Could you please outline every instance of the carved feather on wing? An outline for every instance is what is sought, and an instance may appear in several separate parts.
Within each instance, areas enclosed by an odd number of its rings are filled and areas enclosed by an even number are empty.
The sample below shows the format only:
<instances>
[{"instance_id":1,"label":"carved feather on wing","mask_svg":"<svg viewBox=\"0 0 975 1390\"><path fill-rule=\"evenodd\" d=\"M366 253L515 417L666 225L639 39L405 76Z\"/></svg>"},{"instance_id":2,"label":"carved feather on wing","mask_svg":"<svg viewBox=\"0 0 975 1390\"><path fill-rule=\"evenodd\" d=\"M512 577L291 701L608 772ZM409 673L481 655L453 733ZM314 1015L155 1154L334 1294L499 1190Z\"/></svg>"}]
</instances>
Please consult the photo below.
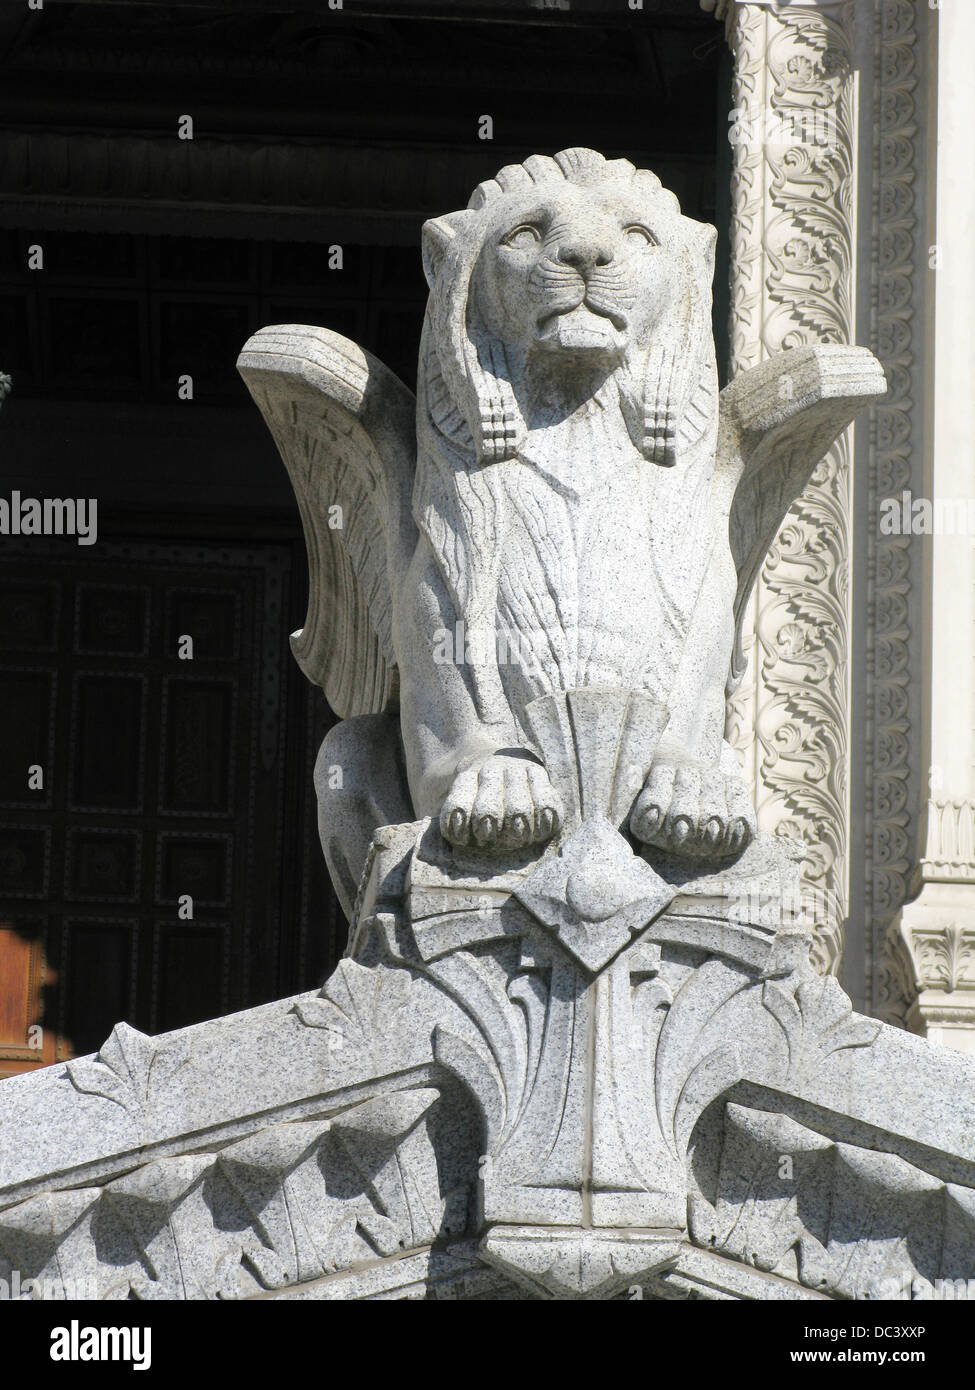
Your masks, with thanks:
<instances>
[{"instance_id":1,"label":"carved feather on wing","mask_svg":"<svg viewBox=\"0 0 975 1390\"><path fill-rule=\"evenodd\" d=\"M883 367L869 350L853 346L825 344L788 349L738 375L722 392L716 482L730 493L729 537L738 579L734 605L735 643L726 693L732 694L745 670L741 633L747 601L766 554L784 518L805 487L817 464L864 406L887 393Z\"/></svg>"},{"instance_id":2,"label":"carved feather on wing","mask_svg":"<svg viewBox=\"0 0 975 1390\"><path fill-rule=\"evenodd\" d=\"M264 328L247 340L237 365L274 438L295 489L303 526L309 564L309 600L304 626L291 637L292 651L305 676L322 688L331 707L342 718L394 709L398 700L398 681L393 643L390 575L405 574L417 538L410 507L415 461L415 401L412 393L378 360L339 334L315 326L285 325Z\"/></svg>"}]
</instances>

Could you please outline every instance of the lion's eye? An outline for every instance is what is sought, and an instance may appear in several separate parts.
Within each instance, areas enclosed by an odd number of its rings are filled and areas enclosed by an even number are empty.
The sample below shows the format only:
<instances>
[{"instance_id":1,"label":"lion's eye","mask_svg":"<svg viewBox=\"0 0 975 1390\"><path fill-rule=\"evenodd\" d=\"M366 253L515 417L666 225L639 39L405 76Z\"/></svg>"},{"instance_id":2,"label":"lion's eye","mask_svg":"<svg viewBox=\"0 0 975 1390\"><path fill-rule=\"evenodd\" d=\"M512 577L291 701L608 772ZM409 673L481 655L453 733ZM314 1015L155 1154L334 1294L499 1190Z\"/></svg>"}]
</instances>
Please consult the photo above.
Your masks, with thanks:
<instances>
[{"instance_id":1,"label":"lion's eye","mask_svg":"<svg viewBox=\"0 0 975 1390\"><path fill-rule=\"evenodd\" d=\"M515 228L504 237L503 244L514 249L522 251L531 251L541 240L541 234L539 229L531 224L522 224Z\"/></svg>"},{"instance_id":2,"label":"lion's eye","mask_svg":"<svg viewBox=\"0 0 975 1390\"><path fill-rule=\"evenodd\" d=\"M655 235L645 226L641 224L632 224L624 228L624 234L630 244L635 248L641 246L658 246L659 242Z\"/></svg>"}]
</instances>

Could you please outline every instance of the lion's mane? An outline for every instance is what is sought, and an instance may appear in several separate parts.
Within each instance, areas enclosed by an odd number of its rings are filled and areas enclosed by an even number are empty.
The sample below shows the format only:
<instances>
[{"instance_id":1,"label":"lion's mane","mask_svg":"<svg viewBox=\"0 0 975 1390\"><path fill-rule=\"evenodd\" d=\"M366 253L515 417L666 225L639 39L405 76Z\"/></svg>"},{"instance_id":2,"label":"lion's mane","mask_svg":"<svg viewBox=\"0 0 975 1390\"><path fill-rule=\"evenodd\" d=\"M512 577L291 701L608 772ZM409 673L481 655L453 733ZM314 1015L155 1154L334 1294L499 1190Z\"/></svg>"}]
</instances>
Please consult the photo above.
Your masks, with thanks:
<instances>
[{"instance_id":1,"label":"lion's mane","mask_svg":"<svg viewBox=\"0 0 975 1390\"><path fill-rule=\"evenodd\" d=\"M703 384L713 398L715 375L710 295L699 287L710 285L713 274L715 228L681 215L677 200L650 171L641 170L625 159L609 160L591 149L568 149L551 157L533 155L522 164L506 166L475 190L466 209L428 222L424 227L424 267L430 288L420 359L420 385L435 426L455 442L473 449L479 463L497 462L515 455L526 429L505 369L504 343L472 340L468 319L469 288L491 220L482 214L510 194L567 182L581 186L631 182L648 214L665 225L677 284L649 351L628 362L618 374L621 400L634 443L648 461L668 465L675 463L683 446L702 432L699 413L693 409Z\"/></svg>"},{"instance_id":2,"label":"lion's mane","mask_svg":"<svg viewBox=\"0 0 975 1390\"><path fill-rule=\"evenodd\" d=\"M615 373L623 421L633 443L649 463L670 468L716 424L717 386L709 288L713 274L715 229L681 215L675 195L663 189L657 176L623 159L609 160L588 149L567 149L551 157L533 155L522 164L506 166L476 189L466 209L428 221L423 228L424 268L430 290L420 349L417 422L419 450L414 495L414 516L431 543L459 611L470 622L491 622L496 556L484 553L485 544L499 546L506 510L507 461L515 458L528 433L509 376L504 343L470 331L468 304L472 279L499 201L509 195L569 182L584 187L611 182L632 184L649 219L663 229L662 245L672 261L674 288L648 350L633 350Z\"/></svg>"}]
</instances>

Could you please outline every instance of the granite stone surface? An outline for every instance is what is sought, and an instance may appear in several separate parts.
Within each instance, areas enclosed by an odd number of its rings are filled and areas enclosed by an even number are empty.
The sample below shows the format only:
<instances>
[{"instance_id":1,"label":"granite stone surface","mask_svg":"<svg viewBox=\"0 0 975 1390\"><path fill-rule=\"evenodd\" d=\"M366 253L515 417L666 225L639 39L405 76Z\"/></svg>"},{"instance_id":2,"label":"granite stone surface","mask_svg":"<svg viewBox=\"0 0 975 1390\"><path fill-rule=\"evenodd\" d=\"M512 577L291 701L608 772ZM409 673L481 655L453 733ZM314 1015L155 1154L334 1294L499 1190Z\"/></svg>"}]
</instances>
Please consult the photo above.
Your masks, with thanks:
<instances>
[{"instance_id":1,"label":"granite stone surface","mask_svg":"<svg viewBox=\"0 0 975 1390\"><path fill-rule=\"evenodd\" d=\"M294 654L342 719L323 744L315 774L323 849L351 923L348 954L321 990L154 1039L120 1024L98 1054L5 1083L0 1094L0 1278L75 1281L87 1297L355 1299L879 1298L898 1280L975 1277L975 1064L857 1013L836 981L812 970L808 928L795 908L803 846L760 833L724 729L726 699L740 676L740 619L758 568L781 520L831 442L885 386L871 353L834 344L783 351L717 391L709 310L715 229L690 221L650 172L576 148L507 167L476 190L468 207L425 225L422 250L430 291L416 399L371 356L325 328L265 328L246 344L239 365L293 478L308 545L312 597Z\"/></svg>"}]
</instances>

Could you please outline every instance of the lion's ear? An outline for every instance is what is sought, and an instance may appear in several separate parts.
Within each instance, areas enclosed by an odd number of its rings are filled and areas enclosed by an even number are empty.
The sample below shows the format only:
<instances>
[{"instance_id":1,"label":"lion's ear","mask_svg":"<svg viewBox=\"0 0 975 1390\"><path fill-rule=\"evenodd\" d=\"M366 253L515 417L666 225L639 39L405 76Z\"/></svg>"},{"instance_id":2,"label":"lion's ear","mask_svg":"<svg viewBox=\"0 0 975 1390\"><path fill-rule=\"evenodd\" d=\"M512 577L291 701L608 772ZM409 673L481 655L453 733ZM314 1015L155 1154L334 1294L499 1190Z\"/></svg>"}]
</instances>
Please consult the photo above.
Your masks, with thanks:
<instances>
[{"instance_id":1,"label":"lion's ear","mask_svg":"<svg viewBox=\"0 0 975 1390\"><path fill-rule=\"evenodd\" d=\"M422 240L422 257L424 273L429 287L433 287L446 252L466 220L466 210L430 219L423 224L421 236Z\"/></svg>"}]
</instances>

